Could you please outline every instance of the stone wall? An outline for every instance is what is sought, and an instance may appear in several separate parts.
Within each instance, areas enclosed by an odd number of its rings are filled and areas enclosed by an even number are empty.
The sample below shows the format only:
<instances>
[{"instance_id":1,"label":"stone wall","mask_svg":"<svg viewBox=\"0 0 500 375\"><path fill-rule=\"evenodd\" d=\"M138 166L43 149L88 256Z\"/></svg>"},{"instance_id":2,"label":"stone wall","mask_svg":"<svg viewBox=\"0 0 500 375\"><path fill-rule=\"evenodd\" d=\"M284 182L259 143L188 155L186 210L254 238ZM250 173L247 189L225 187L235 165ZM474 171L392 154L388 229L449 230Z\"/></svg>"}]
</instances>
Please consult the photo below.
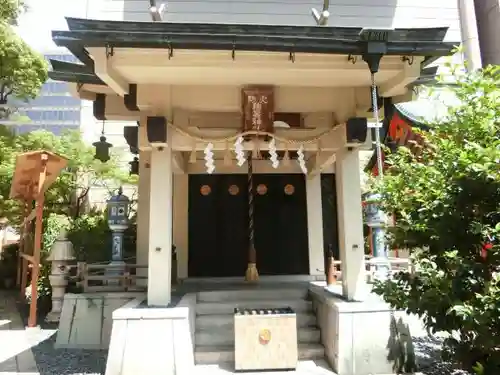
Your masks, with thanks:
<instances>
[{"instance_id":1,"label":"stone wall","mask_svg":"<svg viewBox=\"0 0 500 375\"><path fill-rule=\"evenodd\" d=\"M369 294L364 302L347 302L339 296L326 290L322 285L312 285L310 291L313 302L313 307L316 313L327 360L330 365L338 375L382 375L402 373L412 373L416 371L416 361L412 338L426 336L427 332L419 318L400 311L394 311L376 296Z\"/></svg>"},{"instance_id":2,"label":"stone wall","mask_svg":"<svg viewBox=\"0 0 500 375\"><path fill-rule=\"evenodd\" d=\"M55 346L59 348L92 349L107 349L109 345L112 325L112 315L115 310L125 305L136 298L145 298L145 293L86 293L82 294L65 294L63 305Z\"/></svg>"}]
</instances>

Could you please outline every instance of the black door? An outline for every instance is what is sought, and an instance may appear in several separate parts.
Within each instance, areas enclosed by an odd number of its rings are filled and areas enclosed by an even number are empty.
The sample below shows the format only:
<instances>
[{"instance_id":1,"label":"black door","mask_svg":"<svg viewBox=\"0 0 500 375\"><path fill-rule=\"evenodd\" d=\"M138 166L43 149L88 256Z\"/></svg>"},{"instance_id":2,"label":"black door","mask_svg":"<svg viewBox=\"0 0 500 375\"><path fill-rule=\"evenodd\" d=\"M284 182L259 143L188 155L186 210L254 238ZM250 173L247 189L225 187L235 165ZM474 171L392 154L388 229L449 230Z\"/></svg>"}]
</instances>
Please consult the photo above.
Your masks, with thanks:
<instances>
[{"instance_id":1,"label":"black door","mask_svg":"<svg viewBox=\"0 0 500 375\"><path fill-rule=\"evenodd\" d=\"M335 186L335 174L321 174L321 181L322 204L323 222L324 253L325 257L325 271L327 266L327 260L329 248L331 247L333 252L334 257L338 260L340 251L339 246L338 230L337 211L336 184Z\"/></svg>"},{"instance_id":2,"label":"black door","mask_svg":"<svg viewBox=\"0 0 500 375\"><path fill-rule=\"evenodd\" d=\"M260 275L309 274L307 215L305 180L303 175L297 174L265 174L255 176L255 230L255 236L257 256L257 265Z\"/></svg>"},{"instance_id":3,"label":"black door","mask_svg":"<svg viewBox=\"0 0 500 375\"><path fill-rule=\"evenodd\" d=\"M248 203L247 176L243 174L235 175L189 175L189 254L188 267L189 277L215 277L244 276L248 258ZM308 259L307 213L304 175L254 175L255 209L254 213L255 243L257 254L257 267L261 275L308 274L309 268Z\"/></svg>"},{"instance_id":4,"label":"black door","mask_svg":"<svg viewBox=\"0 0 500 375\"><path fill-rule=\"evenodd\" d=\"M233 175L189 175L189 207L188 218L189 243L188 270L190 277L217 277L240 276L244 275L247 263L248 233L247 229L248 225L246 183L247 177L243 175L231 174Z\"/></svg>"}]
</instances>

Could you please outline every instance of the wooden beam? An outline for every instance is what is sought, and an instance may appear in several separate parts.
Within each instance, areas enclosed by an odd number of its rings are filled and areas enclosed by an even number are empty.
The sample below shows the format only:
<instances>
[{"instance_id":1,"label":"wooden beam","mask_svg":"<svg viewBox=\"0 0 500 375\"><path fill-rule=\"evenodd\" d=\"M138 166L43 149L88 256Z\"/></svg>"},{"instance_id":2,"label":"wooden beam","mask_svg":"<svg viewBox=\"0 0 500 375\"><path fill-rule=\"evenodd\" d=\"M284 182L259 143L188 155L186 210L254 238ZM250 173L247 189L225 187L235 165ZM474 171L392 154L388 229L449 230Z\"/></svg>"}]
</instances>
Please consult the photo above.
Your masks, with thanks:
<instances>
[{"instance_id":1,"label":"wooden beam","mask_svg":"<svg viewBox=\"0 0 500 375\"><path fill-rule=\"evenodd\" d=\"M266 160L253 160L253 173L258 174L303 174L296 160L290 160L289 166L285 166L284 164L280 159L280 166L276 169L273 168L270 161ZM246 163L240 167L236 165L235 159L230 166L224 165L223 160L215 160L215 174L247 174L248 172ZM199 160L194 163L188 163L188 174L207 174L206 166L204 161Z\"/></svg>"},{"instance_id":2,"label":"wooden beam","mask_svg":"<svg viewBox=\"0 0 500 375\"><path fill-rule=\"evenodd\" d=\"M186 174L187 172L187 161L186 156L183 152L179 151L174 151L172 154L172 159L173 169L174 173L179 174Z\"/></svg>"},{"instance_id":3,"label":"wooden beam","mask_svg":"<svg viewBox=\"0 0 500 375\"><path fill-rule=\"evenodd\" d=\"M421 69L421 62L423 61L423 57L410 57L410 61L403 62L404 66L402 70L396 75L387 81L380 85L379 95L383 97L391 97L405 94L408 91L407 86L418 78L420 77Z\"/></svg>"},{"instance_id":4,"label":"wooden beam","mask_svg":"<svg viewBox=\"0 0 500 375\"><path fill-rule=\"evenodd\" d=\"M96 98L97 93L95 92L89 91L86 86L88 85L85 85L81 86L80 84L76 83L68 83L68 88L70 93L73 97L78 98L84 100L94 101Z\"/></svg>"},{"instance_id":5,"label":"wooden beam","mask_svg":"<svg viewBox=\"0 0 500 375\"><path fill-rule=\"evenodd\" d=\"M21 225L24 226L26 225L34 219L35 219L36 215L36 209L33 209L23 221Z\"/></svg>"},{"instance_id":6,"label":"wooden beam","mask_svg":"<svg viewBox=\"0 0 500 375\"><path fill-rule=\"evenodd\" d=\"M124 121L136 121L140 120L141 112L137 111L131 111L125 107L123 98L119 96L115 95L106 95L105 104L105 115L107 120Z\"/></svg>"},{"instance_id":7,"label":"wooden beam","mask_svg":"<svg viewBox=\"0 0 500 375\"><path fill-rule=\"evenodd\" d=\"M182 128L186 128L190 127L204 129L208 128L217 129L241 129L242 117L241 112L202 111L179 109L174 109L172 118L174 125ZM299 113L303 120L304 125L304 129L312 129L321 128L324 130L335 124L339 123L336 119L335 113L322 111L323 112L309 112ZM276 112L275 116L279 117L280 112Z\"/></svg>"},{"instance_id":8,"label":"wooden beam","mask_svg":"<svg viewBox=\"0 0 500 375\"><path fill-rule=\"evenodd\" d=\"M306 165L308 173L306 177L311 178L320 173L321 173L335 162L336 158L336 152L321 152L316 154L307 160Z\"/></svg>"},{"instance_id":9,"label":"wooden beam","mask_svg":"<svg viewBox=\"0 0 500 375\"><path fill-rule=\"evenodd\" d=\"M21 226L19 245L19 249L18 262L17 271L16 286L21 289L21 290L24 295L24 289L25 285L22 287L22 271L23 261L20 255L24 250L25 246L25 233L26 235L28 225L31 221L27 221L27 217L29 217L29 206L28 202L24 202L24 206L25 218Z\"/></svg>"},{"instance_id":10,"label":"wooden beam","mask_svg":"<svg viewBox=\"0 0 500 375\"><path fill-rule=\"evenodd\" d=\"M44 203L45 201L44 188L47 171L48 154L41 154L39 175L37 193L38 191L36 202L36 211L35 232L33 256L32 264L33 264L31 280L31 297L30 310L28 322L28 327L35 327L37 323L37 311L38 289L37 291L40 266L39 268L42 236L42 224Z\"/></svg>"},{"instance_id":11,"label":"wooden beam","mask_svg":"<svg viewBox=\"0 0 500 375\"><path fill-rule=\"evenodd\" d=\"M129 93L129 82L113 68L113 60L114 58L112 49L104 48L89 48L89 51L93 58L95 64L94 65L95 74L108 86L117 94L122 97Z\"/></svg>"},{"instance_id":12,"label":"wooden beam","mask_svg":"<svg viewBox=\"0 0 500 375\"><path fill-rule=\"evenodd\" d=\"M33 264L35 263L35 259L34 256L24 253L19 253L20 256L24 259Z\"/></svg>"}]
</instances>

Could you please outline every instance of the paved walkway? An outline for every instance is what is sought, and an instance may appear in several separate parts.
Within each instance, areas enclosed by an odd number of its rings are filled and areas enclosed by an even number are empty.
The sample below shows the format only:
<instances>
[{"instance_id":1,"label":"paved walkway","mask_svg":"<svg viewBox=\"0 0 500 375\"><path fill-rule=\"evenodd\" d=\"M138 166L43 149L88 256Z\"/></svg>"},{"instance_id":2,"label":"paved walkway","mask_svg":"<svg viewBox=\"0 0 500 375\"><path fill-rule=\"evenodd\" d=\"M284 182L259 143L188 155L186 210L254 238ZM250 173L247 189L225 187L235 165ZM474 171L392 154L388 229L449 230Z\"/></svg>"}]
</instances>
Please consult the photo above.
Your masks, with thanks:
<instances>
[{"instance_id":1,"label":"paved walkway","mask_svg":"<svg viewBox=\"0 0 500 375\"><path fill-rule=\"evenodd\" d=\"M16 305L15 294L0 290L0 375L9 374L15 374L38 375L38 369L31 348L45 339L42 331L36 328L32 329L25 329L24 325Z\"/></svg>"}]
</instances>

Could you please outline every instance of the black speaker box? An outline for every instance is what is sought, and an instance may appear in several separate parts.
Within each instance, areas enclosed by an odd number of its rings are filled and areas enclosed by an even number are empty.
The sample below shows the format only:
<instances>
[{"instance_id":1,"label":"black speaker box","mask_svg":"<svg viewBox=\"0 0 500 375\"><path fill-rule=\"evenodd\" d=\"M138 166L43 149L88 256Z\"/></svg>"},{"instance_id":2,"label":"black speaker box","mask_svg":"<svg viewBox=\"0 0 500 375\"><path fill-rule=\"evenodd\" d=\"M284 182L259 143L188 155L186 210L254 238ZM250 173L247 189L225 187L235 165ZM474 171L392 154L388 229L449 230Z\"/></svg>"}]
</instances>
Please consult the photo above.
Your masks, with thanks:
<instances>
[{"instance_id":1,"label":"black speaker box","mask_svg":"<svg viewBox=\"0 0 500 375\"><path fill-rule=\"evenodd\" d=\"M166 143L167 139L167 118L160 116L155 116L151 117L147 117L147 137L149 143Z\"/></svg>"},{"instance_id":2,"label":"black speaker box","mask_svg":"<svg viewBox=\"0 0 500 375\"><path fill-rule=\"evenodd\" d=\"M349 118L346 124L346 133L347 143L363 143L366 141L368 129L367 118L360 117Z\"/></svg>"}]
</instances>

